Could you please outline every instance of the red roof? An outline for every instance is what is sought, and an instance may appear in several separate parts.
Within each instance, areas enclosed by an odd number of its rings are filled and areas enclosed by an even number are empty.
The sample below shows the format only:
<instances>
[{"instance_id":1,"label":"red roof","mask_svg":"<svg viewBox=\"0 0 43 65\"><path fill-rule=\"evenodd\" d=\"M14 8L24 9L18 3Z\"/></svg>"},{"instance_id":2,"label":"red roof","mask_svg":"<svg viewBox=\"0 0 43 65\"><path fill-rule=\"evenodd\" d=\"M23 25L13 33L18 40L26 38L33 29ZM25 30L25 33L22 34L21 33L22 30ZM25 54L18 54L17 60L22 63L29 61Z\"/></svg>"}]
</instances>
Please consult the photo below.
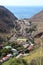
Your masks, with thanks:
<instances>
[{"instance_id":1,"label":"red roof","mask_svg":"<svg viewBox=\"0 0 43 65\"><path fill-rule=\"evenodd\" d=\"M33 49L33 46L31 45L26 49L31 50Z\"/></svg>"},{"instance_id":2,"label":"red roof","mask_svg":"<svg viewBox=\"0 0 43 65\"><path fill-rule=\"evenodd\" d=\"M2 58L4 61L10 58L7 56Z\"/></svg>"}]
</instances>

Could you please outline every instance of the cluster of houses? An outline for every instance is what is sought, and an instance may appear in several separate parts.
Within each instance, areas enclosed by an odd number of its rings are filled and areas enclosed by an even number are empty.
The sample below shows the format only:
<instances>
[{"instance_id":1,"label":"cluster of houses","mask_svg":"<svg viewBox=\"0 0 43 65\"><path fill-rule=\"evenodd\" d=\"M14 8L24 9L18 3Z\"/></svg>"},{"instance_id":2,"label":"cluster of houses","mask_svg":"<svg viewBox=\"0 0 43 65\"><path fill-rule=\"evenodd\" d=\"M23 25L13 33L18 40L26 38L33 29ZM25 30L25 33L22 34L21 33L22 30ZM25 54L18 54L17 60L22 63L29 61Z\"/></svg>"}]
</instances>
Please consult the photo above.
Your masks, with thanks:
<instances>
[{"instance_id":1,"label":"cluster of houses","mask_svg":"<svg viewBox=\"0 0 43 65\"><path fill-rule=\"evenodd\" d=\"M12 54L9 54L7 55L1 59L0 60L1 64L2 63L10 59L11 56L12 58Z\"/></svg>"},{"instance_id":2,"label":"cluster of houses","mask_svg":"<svg viewBox=\"0 0 43 65\"><path fill-rule=\"evenodd\" d=\"M25 48L26 48L25 52L27 53L28 52L34 48L34 44L32 44L29 40L29 43L25 37L24 39L22 38L19 39L18 37L17 42ZM27 42L26 43L26 41L27 41Z\"/></svg>"},{"instance_id":3,"label":"cluster of houses","mask_svg":"<svg viewBox=\"0 0 43 65\"><path fill-rule=\"evenodd\" d=\"M6 49L10 49L13 53L12 55L12 53L8 53L7 55L0 59L1 64L2 63L8 60L12 57L17 55L18 51L10 46L6 46L2 48Z\"/></svg>"},{"instance_id":4,"label":"cluster of houses","mask_svg":"<svg viewBox=\"0 0 43 65\"><path fill-rule=\"evenodd\" d=\"M20 57L29 55L29 52L33 49L34 45L34 43L33 45L30 41L30 43L26 43L26 40L28 39L18 38L17 41L17 43L23 46L26 50L22 50L22 49L18 51L16 51L18 50L11 47L12 46L8 46L2 47L6 49L11 48L11 50L13 53L12 55L11 53L6 55L6 56L1 59L0 58L0 62L3 62L8 60L9 59L11 58L9 57L14 57L19 58Z\"/></svg>"}]
</instances>

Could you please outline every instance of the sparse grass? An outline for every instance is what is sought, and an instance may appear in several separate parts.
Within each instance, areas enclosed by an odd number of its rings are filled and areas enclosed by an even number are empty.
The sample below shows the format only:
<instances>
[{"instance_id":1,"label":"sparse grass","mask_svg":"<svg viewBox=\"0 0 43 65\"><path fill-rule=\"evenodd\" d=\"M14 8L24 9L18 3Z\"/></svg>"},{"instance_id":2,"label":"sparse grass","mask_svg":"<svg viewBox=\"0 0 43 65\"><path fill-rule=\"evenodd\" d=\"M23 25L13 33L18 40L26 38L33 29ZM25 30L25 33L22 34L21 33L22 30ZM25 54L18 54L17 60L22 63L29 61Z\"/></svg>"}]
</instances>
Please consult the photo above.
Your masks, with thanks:
<instances>
[{"instance_id":1,"label":"sparse grass","mask_svg":"<svg viewBox=\"0 0 43 65\"><path fill-rule=\"evenodd\" d=\"M39 57L43 56L43 48L39 47L41 48L37 48L39 49L33 51L29 53L29 56L23 58L26 59L27 62L30 63L32 59L37 59Z\"/></svg>"},{"instance_id":2,"label":"sparse grass","mask_svg":"<svg viewBox=\"0 0 43 65\"><path fill-rule=\"evenodd\" d=\"M28 64L31 65L43 65L43 56L40 57L36 59L34 59Z\"/></svg>"}]
</instances>

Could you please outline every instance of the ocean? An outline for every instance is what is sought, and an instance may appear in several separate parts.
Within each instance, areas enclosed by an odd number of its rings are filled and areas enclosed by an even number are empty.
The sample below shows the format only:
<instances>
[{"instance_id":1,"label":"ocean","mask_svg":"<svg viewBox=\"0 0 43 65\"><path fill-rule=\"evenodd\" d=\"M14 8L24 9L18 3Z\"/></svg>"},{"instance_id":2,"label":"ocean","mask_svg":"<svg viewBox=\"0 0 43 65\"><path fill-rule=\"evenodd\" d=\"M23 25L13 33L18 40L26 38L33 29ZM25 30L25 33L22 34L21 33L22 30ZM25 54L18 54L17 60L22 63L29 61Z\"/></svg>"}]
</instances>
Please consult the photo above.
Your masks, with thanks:
<instances>
[{"instance_id":1,"label":"ocean","mask_svg":"<svg viewBox=\"0 0 43 65\"><path fill-rule=\"evenodd\" d=\"M29 18L36 14L42 10L43 10L43 6L6 6L6 8L10 10L18 19Z\"/></svg>"}]
</instances>

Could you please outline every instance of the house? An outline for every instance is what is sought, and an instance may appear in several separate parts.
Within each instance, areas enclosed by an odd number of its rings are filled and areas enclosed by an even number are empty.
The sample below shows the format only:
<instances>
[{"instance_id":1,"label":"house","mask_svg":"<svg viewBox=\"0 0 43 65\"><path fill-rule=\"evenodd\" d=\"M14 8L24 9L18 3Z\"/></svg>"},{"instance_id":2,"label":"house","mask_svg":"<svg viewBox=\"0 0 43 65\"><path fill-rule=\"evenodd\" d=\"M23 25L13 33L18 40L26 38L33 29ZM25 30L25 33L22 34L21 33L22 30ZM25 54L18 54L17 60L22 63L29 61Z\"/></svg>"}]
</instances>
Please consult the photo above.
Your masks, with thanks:
<instances>
[{"instance_id":1,"label":"house","mask_svg":"<svg viewBox=\"0 0 43 65\"><path fill-rule=\"evenodd\" d=\"M27 39L25 38L19 38L18 37L17 42L26 42Z\"/></svg>"},{"instance_id":2,"label":"house","mask_svg":"<svg viewBox=\"0 0 43 65\"><path fill-rule=\"evenodd\" d=\"M24 53L23 56L25 57L29 55L28 53Z\"/></svg>"},{"instance_id":3,"label":"house","mask_svg":"<svg viewBox=\"0 0 43 65\"><path fill-rule=\"evenodd\" d=\"M9 58L10 57L6 56L2 58L3 62L8 60Z\"/></svg>"},{"instance_id":4,"label":"house","mask_svg":"<svg viewBox=\"0 0 43 65\"><path fill-rule=\"evenodd\" d=\"M15 57L19 54L18 51L14 53L13 52L13 56L15 56Z\"/></svg>"},{"instance_id":5,"label":"house","mask_svg":"<svg viewBox=\"0 0 43 65\"><path fill-rule=\"evenodd\" d=\"M28 39L24 38L18 38L17 41L26 41Z\"/></svg>"},{"instance_id":6,"label":"house","mask_svg":"<svg viewBox=\"0 0 43 65\"><path fill-rule=\"evenodd\" d=\"M27 50L26 48L25 53L28 53L34 48L34 44L29 44L31 45L27 46Z\"/></svg>"},{"instance_id":7,"label":"house","mask_svg":"<svg viewBox=\"0 0 43 65\"><path fill-rule=\"evenodd\" d=\"M4 48L8 49L9 48L13 48L10 46L5 46Z\"/></svg>"},{"instance_id":8,"label":"house","mask_svg":"<svg viewBox=\"0 0 43 65\"><path fill-rule=\"evenodd\" d=\"M7 55L0 60L1 63L5 61L9 60L10 57L12 57L12 54L9 54Z\"/></svg>"},{"instance_id":9,"label":"house","mask_svg":"<svg viewBox=\"0 0 43 65\"><path fill-rule=\"evenodd\" d=\"M10 57L12 57L12 54L10 54L6 55L6 56L2 58L3 62L9 60Z\"/></svg>"},{"instance_id":10,"label":"house","mask_svg":"<svg viewBox=\"0 0 43 65\"><path fill-rule=\"evenodd\" d=\"M23 54L21 52L20 54L16 56L16 58L23 57Z\"/></svg>"},{"instance_id":11,"label":"house","mask_svg":"<svg viewBox=\"0 0 43 65\"><path fill-rule=\"evenodd\" d=\"M12 57L12 54L8 54L7 57L10 57L8 58Z\"/></svg>"},{"instance_id":12,"label":"house","mask_svg":"<svg viewBox=\"0 0 43 65\"><path fill-rule=\"evenodd\" d=\"M32 50L34 46L34 44L32 44L26 49L28 50Z\"/></svg>"},{"instance_id":13,"label":"house","mask_svg":"<svg viewBox=\"0 0 43 65\"><path fill-rule=\"evenodd\" d=\"M29 44L24 44L23 47L25 48L29 47Z\"/></svg>"},{"instance_id":14,"label":"house","mask_svg":"<svg viewBox=\"0 0 43 65\"><path fill-rule=\"evenodd\" d=\"M25 44L27 39L25 38L18 38L16 42L18 43L16 44L24 45Z\"/></svg>"},{"instance_id":15,"label":"house","mask_svg":"<svg viewBox=\"0 0 43 65\"><path fill-rule=\"evenodd\" d=\"M10 50L14 53L18 52L17 51L17 50L13 48Z\"/></svg>"}]
</instances>

